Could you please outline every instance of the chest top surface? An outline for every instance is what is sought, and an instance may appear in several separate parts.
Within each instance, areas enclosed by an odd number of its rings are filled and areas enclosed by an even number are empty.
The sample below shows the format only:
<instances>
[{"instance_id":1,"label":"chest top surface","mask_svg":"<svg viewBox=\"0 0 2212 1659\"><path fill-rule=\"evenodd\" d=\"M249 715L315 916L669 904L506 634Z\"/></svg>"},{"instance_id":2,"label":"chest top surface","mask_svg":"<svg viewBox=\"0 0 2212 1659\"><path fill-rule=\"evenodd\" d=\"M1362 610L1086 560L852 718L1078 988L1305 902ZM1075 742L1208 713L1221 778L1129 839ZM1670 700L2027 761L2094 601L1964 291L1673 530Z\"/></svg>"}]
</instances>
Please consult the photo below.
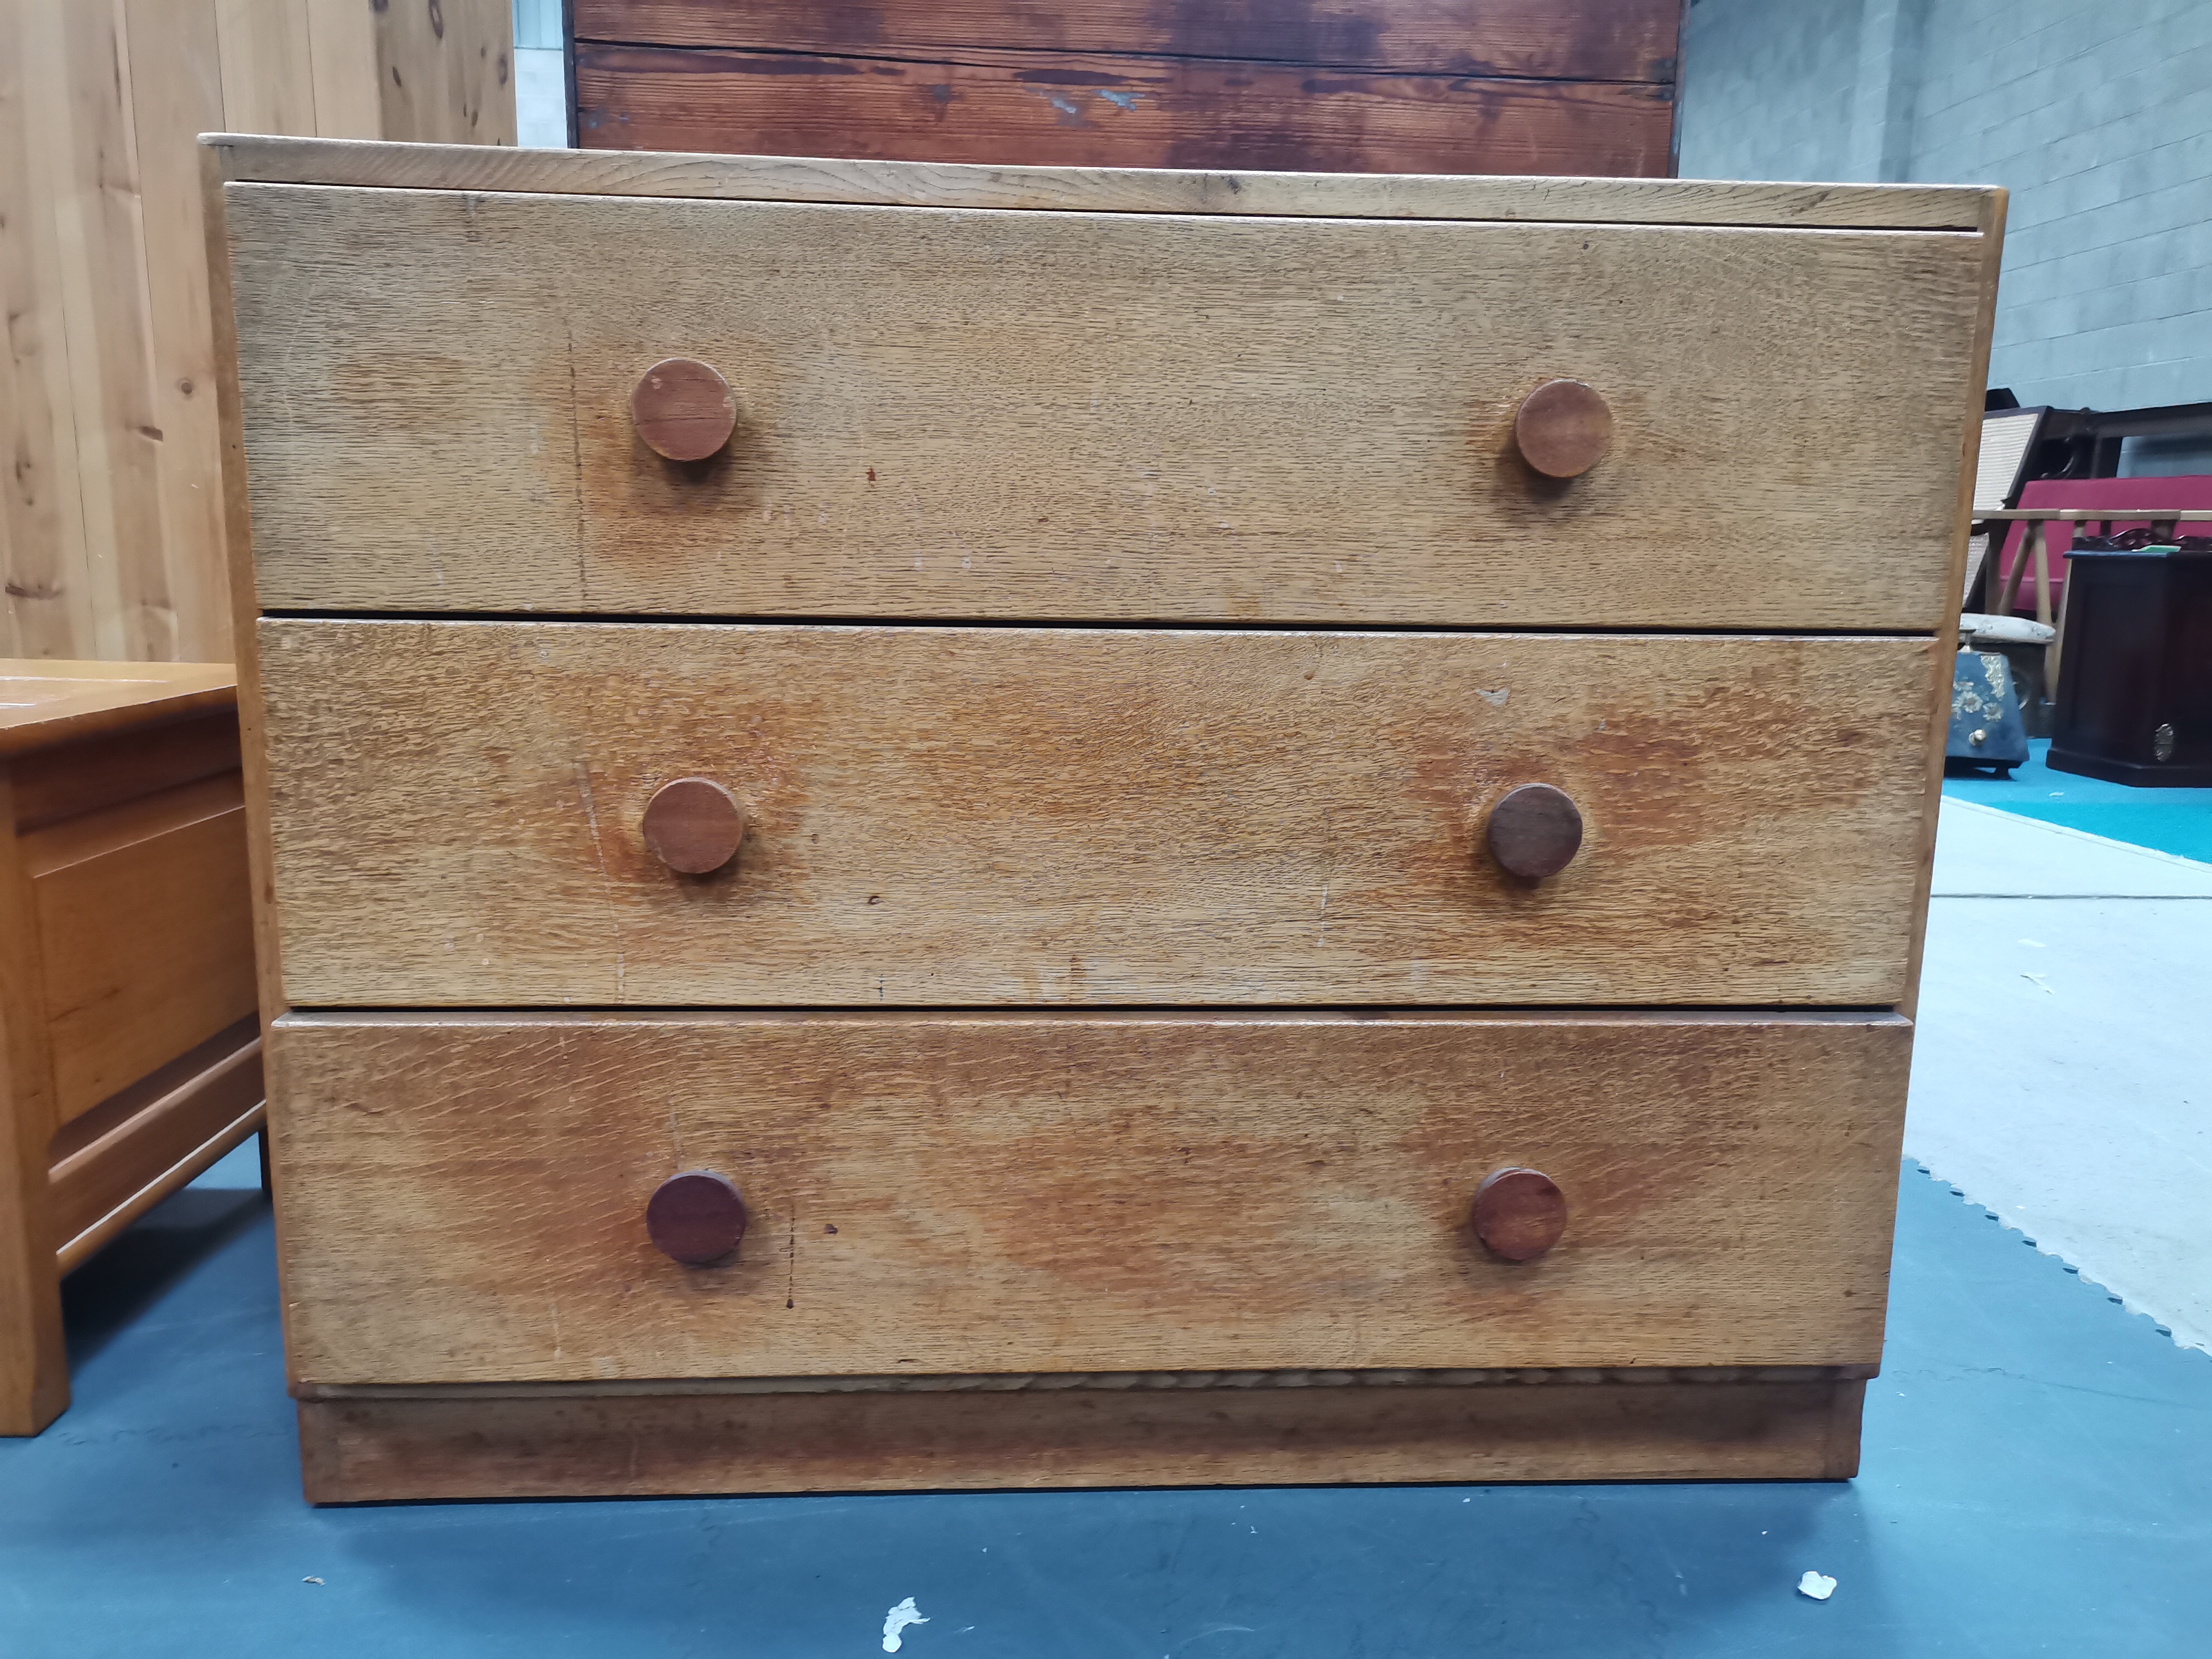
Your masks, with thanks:
<instances>
[{"instance_id":1,"label":"chest top surface","mask_svg":"<svg viewBox=\"0 0 2212 1659\"><path fill-rule=\"evenodd\" d=\"M0 756L50 745L83 736L208 709L235 706L235 671L228 664L120 663L0 659Z\"/></svg>"}]
</instances>

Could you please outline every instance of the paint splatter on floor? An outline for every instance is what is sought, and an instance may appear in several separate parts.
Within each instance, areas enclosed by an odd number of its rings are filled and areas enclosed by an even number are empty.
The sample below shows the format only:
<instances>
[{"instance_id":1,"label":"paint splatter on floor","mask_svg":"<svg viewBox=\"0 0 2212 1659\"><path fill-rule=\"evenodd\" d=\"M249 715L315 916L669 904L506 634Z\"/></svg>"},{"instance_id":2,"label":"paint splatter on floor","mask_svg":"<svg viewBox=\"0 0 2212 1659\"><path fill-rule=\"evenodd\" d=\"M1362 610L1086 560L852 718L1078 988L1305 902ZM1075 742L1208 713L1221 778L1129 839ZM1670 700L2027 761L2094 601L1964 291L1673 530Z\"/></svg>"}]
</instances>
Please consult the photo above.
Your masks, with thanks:
<instances>
[{"instance_id":1,"label":"paint splatter on floor","mask_svg":"<svg viewBox=\"0 0 2212 1659\"><path fill-rule=\"evenodd\" d=\"M903 1644L902 1632L908 1626L930 1622L918 1611L914 1597L908 1596L887 1611L883 1626L882 1648L885 1653L897 1653Z\"/></svg>"}]
</instances>

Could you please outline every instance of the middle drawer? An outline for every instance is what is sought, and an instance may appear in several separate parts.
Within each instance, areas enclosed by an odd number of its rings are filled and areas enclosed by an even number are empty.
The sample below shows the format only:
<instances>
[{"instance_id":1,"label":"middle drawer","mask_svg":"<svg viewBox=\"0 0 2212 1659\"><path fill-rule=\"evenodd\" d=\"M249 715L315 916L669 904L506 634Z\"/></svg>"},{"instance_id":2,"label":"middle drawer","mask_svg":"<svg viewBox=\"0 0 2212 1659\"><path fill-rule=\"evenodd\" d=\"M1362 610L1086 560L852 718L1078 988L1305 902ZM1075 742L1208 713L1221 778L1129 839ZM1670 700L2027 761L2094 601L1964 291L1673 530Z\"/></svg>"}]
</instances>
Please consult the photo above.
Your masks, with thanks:
<instances>
[{"instance_id":1,"label":"middle drawer","mask_svg":"<svg viewBox=\"0 0 2212 1659\"><path fill-rule=\"evenodd\" d=\"M259 630L285 992L300 1006L948 1006L1017 1003L1883 1005L1904 994L1921 843L1933 644L1929 639L265 619ZM680 875L654 858L642 822L656 791L692 775L724 787L744 812L737 855L709 875ZM1486 844L1490 811L1518 784L1563 789L1580 811L1583 842L1564 871L1531 882L1499 868Z\"/></svg>"}]
</instances>

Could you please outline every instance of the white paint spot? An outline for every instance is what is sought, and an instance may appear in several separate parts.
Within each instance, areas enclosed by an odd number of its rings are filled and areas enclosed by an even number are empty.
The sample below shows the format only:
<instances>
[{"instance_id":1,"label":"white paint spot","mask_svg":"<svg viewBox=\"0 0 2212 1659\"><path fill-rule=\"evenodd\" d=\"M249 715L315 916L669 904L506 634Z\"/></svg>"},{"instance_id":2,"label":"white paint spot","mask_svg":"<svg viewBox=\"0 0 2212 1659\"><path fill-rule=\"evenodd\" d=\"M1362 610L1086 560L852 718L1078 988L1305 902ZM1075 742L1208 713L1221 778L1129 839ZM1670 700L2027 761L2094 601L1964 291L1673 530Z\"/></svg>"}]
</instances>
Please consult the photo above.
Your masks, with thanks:
<instances>
[{"instance_id":1,"label":"white paint spot","mask_svg":"<svg viewBox=\"0 0 2212 1659\"><path fill-rule=\"evenodd\" d=\"M1116 91L1101 88L1097 94L1125 112L1133 109L1143 96L1142 93Z\"/></svg>"},{"instance_id":2,"label":"white paint spot","mask_svg":"<svg viewBox=\"0 0 2212 1659\"><path fill-rule=\"evenodd\" d=\"M888 1611L884 1621L882 1647L885 1653L897 1653L902 1646L902 1632L909 1626L930 1621L918 1612L914 1598L908 1595Z\"/></svg>"},{"instance_id":3,"label":"white paint spot","mask_svg":"<svg viewBox=\"0 0 2212 1659\"><path fill-rule=\"evenodd\" d=\"M1475 688L1475 695L1494 708L1503 708L1510 698L1510 688L1502 687L1494 690Z\"/></svg>"},{"instance_id":4,"label":"white paint spot","mask_svg":"<svg viewBox=\"0 0 2212 1659\"><path fill-rule=\"evenodd\" d=\"M1838 1580L1814 1571L1808 1571L1802 1577L1796 1586L1798 1593L1815 1601L1825 1601L1832 1596L1837 1587Z\"/></svg>"}]
</instances>

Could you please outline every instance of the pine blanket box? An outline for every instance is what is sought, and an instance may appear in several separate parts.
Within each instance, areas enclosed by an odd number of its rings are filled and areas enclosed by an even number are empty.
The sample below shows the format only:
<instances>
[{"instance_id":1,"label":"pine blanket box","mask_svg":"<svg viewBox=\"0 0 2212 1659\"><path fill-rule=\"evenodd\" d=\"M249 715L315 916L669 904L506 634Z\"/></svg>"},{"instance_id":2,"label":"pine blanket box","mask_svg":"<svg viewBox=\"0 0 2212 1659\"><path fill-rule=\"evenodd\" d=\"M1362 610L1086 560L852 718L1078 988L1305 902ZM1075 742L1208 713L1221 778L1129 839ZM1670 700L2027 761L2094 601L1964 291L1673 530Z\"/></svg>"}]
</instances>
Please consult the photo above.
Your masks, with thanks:
<instances>
[{"instance_id":1,"label":"pine blanket box","mask_svg":"<svg viewBox=\"0 0 2212 1659\"><path fill-rule=\"evenodd\" d=\"M215 295L236 354L226 400L289 1372L314 1500L1021 1486L1849 1475L1881 1340L1913 1001L2002 205L1993 190L1089 170L471 149L217 137L208 141Z\"/></svg>"},{"instance_id":2,"label":"pine blanket box","mask_svg":"<svg viewBox=\"0 0 2212 1659\"><path fill-rule=\"evenodd\" d=\"M229 665L0 659L0 1435L35 1435L67 1407L70 1391L59 1283L141 1215L262 1127L263 1085L234 672Z\"/></svg>"}]
</instances>

